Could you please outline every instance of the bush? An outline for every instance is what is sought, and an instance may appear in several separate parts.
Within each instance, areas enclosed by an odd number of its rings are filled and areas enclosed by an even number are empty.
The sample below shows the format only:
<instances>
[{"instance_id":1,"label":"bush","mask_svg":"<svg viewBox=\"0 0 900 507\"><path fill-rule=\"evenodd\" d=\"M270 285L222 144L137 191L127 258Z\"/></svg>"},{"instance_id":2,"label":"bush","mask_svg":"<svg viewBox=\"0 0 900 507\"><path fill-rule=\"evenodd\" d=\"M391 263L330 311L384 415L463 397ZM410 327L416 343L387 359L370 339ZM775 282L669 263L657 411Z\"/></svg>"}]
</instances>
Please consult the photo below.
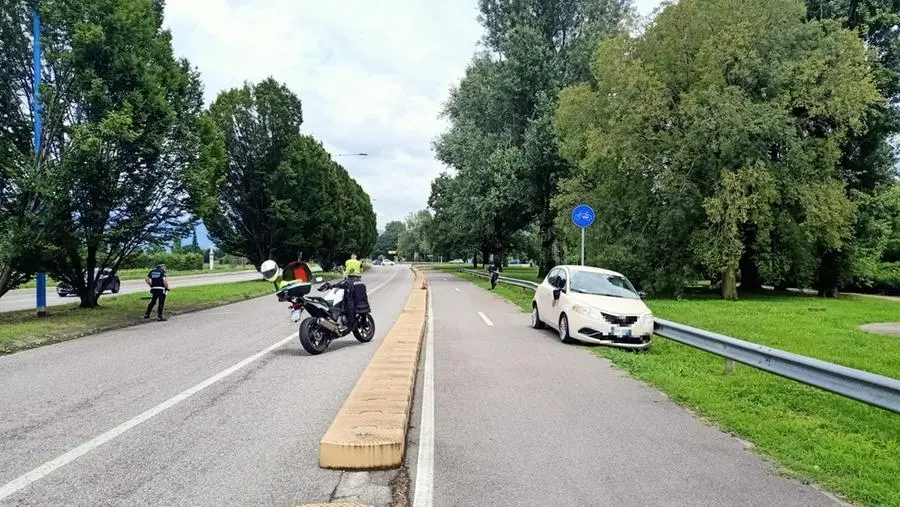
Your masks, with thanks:
<instances>
[{"instance_id":1,"label":"bush","mask_svg":"<svg viewBox=\"0 0 900 507\"><path fill-rule=\"evenodd\" d=\"M170 270L182 271L199 270L203 269L204 265L204 257L202 253L169 253L165 252L155 253L145 253L141 252L129 257L121 264L120 269L150 269L161 263L165 263Z\"/></svg>"},{"instance_id":2,"label":"bush","mask_svg":"<svg viewBox=\"0 0 900 507\"><path fill-rule=\"evenodd\" d=\"M849 284L842 289L845 291L852 292L871 293L894 294L900 293L900 262L882 262L870 267L863 273L859 275Z\"/></svg>"}]
</instances>

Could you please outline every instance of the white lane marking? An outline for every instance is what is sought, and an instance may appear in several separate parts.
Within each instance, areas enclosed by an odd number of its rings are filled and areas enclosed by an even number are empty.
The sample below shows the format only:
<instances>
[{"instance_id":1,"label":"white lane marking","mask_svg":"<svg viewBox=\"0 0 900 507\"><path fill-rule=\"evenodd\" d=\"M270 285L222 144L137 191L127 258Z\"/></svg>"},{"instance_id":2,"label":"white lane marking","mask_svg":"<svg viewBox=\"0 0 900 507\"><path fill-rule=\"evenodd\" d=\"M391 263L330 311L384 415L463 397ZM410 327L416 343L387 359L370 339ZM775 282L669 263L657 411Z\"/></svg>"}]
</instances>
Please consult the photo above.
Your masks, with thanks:
<instances>
[{"instance_id":1,"label":"white lane marking","mask_svg":"<svg viewBox=\"0 0 900 507\"><path fill-rule=\"evenodd\" d=\"M47 462L0 487L0 501L31 484L45 477L53 472L159 414L185 400L208 387L218 382L269 353L295 339L296 333L291 333L287 337L192 387L145 411L139 415ZM384 287L396 277L399 271L395 271L393 275L386 281L368 292L373 293Z\"/></svg>"},{"instance_id":2,"label":"white lane marking","mask_svg":"<svg viewBox=\"0 0 900 507\"><path fill-rule=\"evenodd\" d=\"M458 287L454 287L454 288L457 292L461 292L459 288Z\"/></svg>"},{"instance_id":3,"label":"white lane marking","mask_svg":"<svg viewBox=\"0 0 900 507\"><path fill-rule=\"evenodd\" d=\"M493 322L483 313L482 312L478 312L478 314L485 324L489 326L494 326Z\"/></svg>"},{"instance_id":4,"label":"white lane marking","mask_svg":"<svg viewBox=\"0 0 900 507\"><path fill-rule=\"evenodd\" d=\"M433 503L434 445L435 436L434 429L434 351L433 347L434 333L433 307L431 294L429 290L427 306L427 329L425 339L425 353L423 379L422 410L419 431L419 445L416 472L416 480L413 507L431 507Z\"/></svg>"}]
</instances>

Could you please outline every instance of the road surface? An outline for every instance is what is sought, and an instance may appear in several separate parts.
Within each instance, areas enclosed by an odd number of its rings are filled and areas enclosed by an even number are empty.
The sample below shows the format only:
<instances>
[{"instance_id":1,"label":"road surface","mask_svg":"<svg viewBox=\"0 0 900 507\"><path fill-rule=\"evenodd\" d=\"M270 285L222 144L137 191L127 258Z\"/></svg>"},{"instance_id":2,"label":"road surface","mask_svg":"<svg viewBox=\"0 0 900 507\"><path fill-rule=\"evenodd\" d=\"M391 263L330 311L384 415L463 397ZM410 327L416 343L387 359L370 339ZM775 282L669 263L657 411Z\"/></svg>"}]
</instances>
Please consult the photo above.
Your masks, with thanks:
<instances>
[{"instance_id":1,"label":"road surface","mask_svg":"<svg viewBox=\"0 0 900 507\"><path fill-rule=\"evenodd\" d=\"M168 322L133 327L0 357L0 450L0 505L292 505L329 500L338 485L342 473L318 468L318 443L404 305L412 287L412 274L407 266L374 268L365 275L377 328L376 339L361 345L352 336L338 340L321 356L308 356L302 349L285 303L278 303L272 296L171 318Z\"/></svg>"},{"instance_id":2,"label":"road surface","mask_svg":"<svg viewBox=\"0 0 900 507\"><path fill-rule=\"evenodd\" d=\"M185 276L169 278L171 288L235 282L260 279L261 275L255 271ZM36 288L11 290L0 299L0 312L34 309L36 305ZM101 298L114 297L118 295L139 292L147 292L148 288L144 280L122 280L119 294L105 293ZM55 291L55 286L47 286L47 306L70 304L77 301L77 297L59 297Z\"/></svg>"},{"instance_id":3,"label":"road surface","mask_svg":"<svg viewBox=\"0 0 900 507\"><path fill-rule=\"evenodd\" d=\"M799 506L833 505L837 502L815 488L778 476L771 465L746 449L741 441L704 424L655 390L612 368L610 364L581 347L561 344L553 331L535 331L528 326L529 316L503 299L455 277L431 272L428 277L433 309L433 387L419 385L420 397L434 397L434 418L420 419L421 409L412 417L418 433L409 439L417 444L407 454L416 461L409 464L414 486L432 484L434 506L482 505L505 506L581 505L610 506L688 505ZM417 461L420 448L433 449L433 467Z\"/></svg>"}]
</instances>

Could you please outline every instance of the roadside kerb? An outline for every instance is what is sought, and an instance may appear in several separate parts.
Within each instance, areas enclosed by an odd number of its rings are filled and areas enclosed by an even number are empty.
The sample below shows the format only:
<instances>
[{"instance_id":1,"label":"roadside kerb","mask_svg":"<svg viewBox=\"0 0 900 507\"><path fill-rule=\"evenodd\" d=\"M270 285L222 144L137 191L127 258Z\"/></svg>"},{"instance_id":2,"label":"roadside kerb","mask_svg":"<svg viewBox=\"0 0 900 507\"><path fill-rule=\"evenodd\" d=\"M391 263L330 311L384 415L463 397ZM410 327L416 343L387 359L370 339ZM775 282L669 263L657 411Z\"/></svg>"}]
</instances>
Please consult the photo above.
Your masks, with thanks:
<instances>
[{"instance_id":1,"label":"roadside kerb","mask_svg":"<svg viewBox=\"0 0 900 507\"><path fill-rule=\"evenodd\" d=\"M378 349L320 442L320 467L345 470L368 470L400 467L403 460L422 338L425 330L427 290L422 273L414 267L415 278L412 291L404 309Z\"/></svg>"}]
</instances>

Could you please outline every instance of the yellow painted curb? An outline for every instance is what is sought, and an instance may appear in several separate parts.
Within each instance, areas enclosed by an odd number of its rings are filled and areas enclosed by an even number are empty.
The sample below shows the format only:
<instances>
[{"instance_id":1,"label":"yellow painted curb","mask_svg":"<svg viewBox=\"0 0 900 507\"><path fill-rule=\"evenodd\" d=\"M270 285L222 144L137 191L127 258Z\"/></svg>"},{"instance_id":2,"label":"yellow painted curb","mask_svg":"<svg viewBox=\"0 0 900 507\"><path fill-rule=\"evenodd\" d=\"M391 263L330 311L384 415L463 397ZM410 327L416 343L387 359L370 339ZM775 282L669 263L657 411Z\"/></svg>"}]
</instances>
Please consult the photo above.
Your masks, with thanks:
<instances>
[{"instance_id":1,"label":"yellow painted curb","mask_svg":"<svg viewBox=\"0 0 900 507\"><path fill-rule=\"evenodd\" d=\"M415 279L413 287L421 290L412 290L404 309L378 349L320 442L320 467L325 468L349 470L394 468L402 465L422 338L425 331L427 299L427 288L424 275L414 266Z\"/></svg>"}]
</instances>

